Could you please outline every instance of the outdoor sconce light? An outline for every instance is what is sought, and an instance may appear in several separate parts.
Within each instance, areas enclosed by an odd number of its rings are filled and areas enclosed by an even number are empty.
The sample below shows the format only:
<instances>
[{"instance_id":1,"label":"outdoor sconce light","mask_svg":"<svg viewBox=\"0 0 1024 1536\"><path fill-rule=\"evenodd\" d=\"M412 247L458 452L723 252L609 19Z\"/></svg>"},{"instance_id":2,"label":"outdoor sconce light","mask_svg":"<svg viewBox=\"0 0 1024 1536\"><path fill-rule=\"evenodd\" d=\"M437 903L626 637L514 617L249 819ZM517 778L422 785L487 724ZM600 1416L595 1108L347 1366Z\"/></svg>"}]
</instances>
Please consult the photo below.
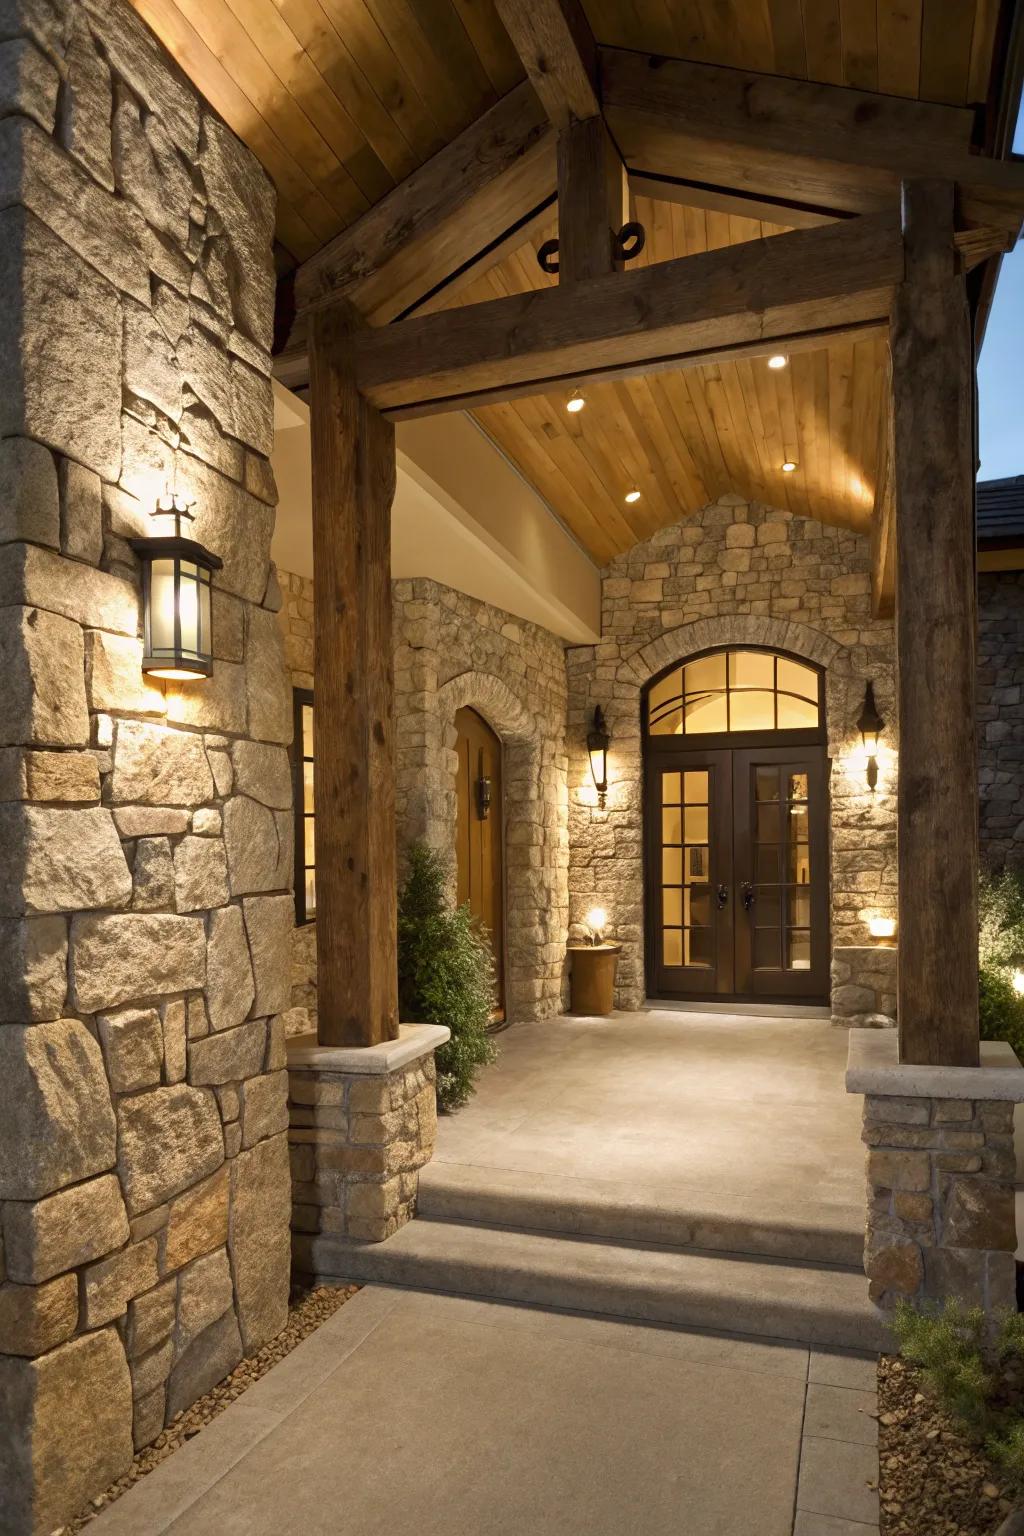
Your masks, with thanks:
<instances>
[{"instance_id":1,"label":"outdoor sconce light","mask_svg":"<svg viewBox=\"0 0 1024 1536\"><path fill-rule=\"evenodd\" d=\"M599 704L594 711L593 726L587 737L587 745L593 782L598 795L598 803L601 808L605 808L608 784L607 771L607 758L610 739L602 709Z\"/></svg>"},{"instance_id":2,"label":"outdoor sconce light","mask_svg":"<svg viewBox=\"0 0 1024 1536\"><path fill-rule=\"evenodd\" d=\"M872 938L883 940L892 940L895 936L897 924L895 918L875 916L869 919L868 926L869 933Z\"/></svg>"},{"instance_id":3,"label":"outdoor sconce light","mask_svg":"<svg viewBox=\"0 0 1024 1536\"><path fill-rule=\"evenodd\" d=\"M877 758L879 738L885 724L876 707L873 690L873 684L870 680L866 685L863 707L857 723L865 750L868 754L866 776L869 788L874 792L878 779L878 763Z\"/></svg>"},{"instance_id":4,"label":"outdoor sconce light","mask_svg":"<svg viewBox=\"0 0 1024 1536\"><path fill-rule=\"evenodd\" d=\"M482 821L488 820L492 802L492 782L489 777L481 776L476 780L477 804L478 818Z\"/></svg>"},{"instance_id":5,"label":"outdoor sconce light","mask_svg":"<svg viewBox=\"0 0 1024 1536\"><path fill-rule=\"evenodd\" d=\"M590 941L592 945L599 945L602 941L604 929L607 925L607 914L604 908L596 907L588 912L585 922L590 934Z\"/></svg>"},{"instance_id":6,"label":"outdoor sconce light","mask_svg":"<svg viewBox=\"0 0 1024 1536\"><path fill-rule=\"evenodd\" d=\"M211 600L211 573L222 568L222 561L198 542L182 535L182 519L192 520L191 504L176 492L168 492L159 499L154 517L171 519L173 530L150 538L132 539L131 546L143 562L144 638L143 672L176 681L210 676L213 670Z\"/></svg>"}]
</instances>

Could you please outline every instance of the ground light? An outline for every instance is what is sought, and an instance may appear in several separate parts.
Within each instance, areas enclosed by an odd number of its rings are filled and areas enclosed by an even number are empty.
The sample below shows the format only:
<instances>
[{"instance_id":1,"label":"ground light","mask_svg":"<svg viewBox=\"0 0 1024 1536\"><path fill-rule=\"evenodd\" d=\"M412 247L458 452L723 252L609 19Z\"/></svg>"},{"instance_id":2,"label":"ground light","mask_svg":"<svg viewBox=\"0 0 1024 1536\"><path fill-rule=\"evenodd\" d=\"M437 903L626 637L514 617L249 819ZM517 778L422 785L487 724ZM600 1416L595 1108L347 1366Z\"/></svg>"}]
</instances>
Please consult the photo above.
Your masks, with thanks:
<instances>
[{"instance_id":1,"label":"ground light","mask_svg":"<svg viewBox=\"0 0 1024 1536\"><path fill-rule=\"evenodd\" d=\"M590 933L591 943L596 945L602 942L604 931L607 925L607 914L604 908L594 906L587 914L585 923Z\"/></svg>"}]
</instances>

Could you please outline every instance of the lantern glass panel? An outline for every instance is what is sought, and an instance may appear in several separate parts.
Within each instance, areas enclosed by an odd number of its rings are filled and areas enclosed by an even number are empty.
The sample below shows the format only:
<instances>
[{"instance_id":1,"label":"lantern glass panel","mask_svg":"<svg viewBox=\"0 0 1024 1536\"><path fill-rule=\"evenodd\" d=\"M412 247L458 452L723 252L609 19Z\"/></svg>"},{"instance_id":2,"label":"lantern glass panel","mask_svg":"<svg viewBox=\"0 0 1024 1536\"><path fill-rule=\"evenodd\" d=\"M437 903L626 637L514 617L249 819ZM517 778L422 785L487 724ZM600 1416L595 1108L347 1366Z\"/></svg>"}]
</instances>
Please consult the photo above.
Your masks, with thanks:
<instances>
[{"instance_id":1,"label":"lantern glass panel","mask_svg":"<svg viewBox=\"0 0 1024 1536\"><path fill-rule=\"evenodd\" d=\"M150 626L149 649L154 657L166 656L173 659L175 648L175 561L170 557L153 560L150 579Z\"/></svg>"},{"instance_id":2,"label":"lantern glass panel","mask_svg":"<svg viewBox=\"0 0 1024 1536\"><path fill-rule=\"evenodd\" d=\"M199 650L199 574L196 565L183 559L180 563L179 592L180 648L183 656L195 656Z\"/></svg>"}]
</instances>

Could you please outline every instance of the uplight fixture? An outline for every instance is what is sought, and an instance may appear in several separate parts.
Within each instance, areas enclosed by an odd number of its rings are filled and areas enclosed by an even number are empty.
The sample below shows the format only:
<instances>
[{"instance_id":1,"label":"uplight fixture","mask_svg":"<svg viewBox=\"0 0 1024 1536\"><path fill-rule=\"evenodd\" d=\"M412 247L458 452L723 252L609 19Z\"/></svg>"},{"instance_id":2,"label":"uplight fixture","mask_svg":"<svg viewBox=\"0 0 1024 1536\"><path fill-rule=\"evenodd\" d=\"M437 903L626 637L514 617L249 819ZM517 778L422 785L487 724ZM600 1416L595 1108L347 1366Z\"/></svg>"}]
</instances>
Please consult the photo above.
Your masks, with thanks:
<instances>
[{"instance_id":1,"label":"uplight fixture","mask_svg":"<svg viewBox=\"0 0 1024 1536\"><path fill-rule=\"evenodd\" d=\"M583 410L587 402L585 397L579 389L575 389L566 401L566 410L570 413L575 414Z\"/></svg>"},{"instance_id":2,"label":"uplight fixture","mask_svg":"<svg viewBox=\"0 0 1024 1536\"><path fill-rule=\"evenodd\" d=\"M193 521L192 505L178 492L167 491L158 501L153 517L161 531L152 537L131 539L131 546L142 562L144 614L144 640L143 671L156 677L185 681L213 674L211 594L212 573L222 568L222 561L201 544L182 534L182 520Z\"/></svg>"},{"instance_id":3,"label":"uplight fixture","mask_svg":"<svg viewBox=\"0 0 1024 1536\"><path fill-rule=\"evenodd\" d=\"M884 720L880 715L875 702L872 680L866 684L863 706L856 725L860 732L863 746L867 756L866 776L868 785L873 792L876 788L878 779L878 754L879 738L885 726Z\"/></svg>"},{"instance_id":4,"label":"uplight fixture","mask_svg":"<svg viewBox=\"0 0 1024 1536\"><path fill-rule=\"evenodd\" d=\"M1018 970L1013 973L1012 984L1015 992L1024 996L1024 971Z\"/></svg>"},{"instance_id":5,"label":"uplight fixture","mask_svg":"<svg viewBox=\"0 0 1024 1536\"><path fill-rule=\"evenodd\" d=\"M897 924L895 918L889 917L876 916L869 919L868 926L869 933L872 938L883 940L890 940L895 936Z\"/></svg>"},{"instance_id":6,"label":"uplight fixture","mask_svg":"<svg viewBox=\"0 0 1024 1536\"><path fill-rule=\"evenodd\" d=\"M591 945L599 945L603 939L603 934L608 922L606 910L596 906L587 913L585 922L590 934Z\"/></svg>"},{"instance_id":7,"label":"uplight fixture","mask_svg":"<svg viewBox=\"0 0 1024 1536\"><path fill-rule=\"evenodd\" d=\"M791 473L795 472L798 466L795 460L788 459L782 462L781 467L782 471L786 473Z\"/></svg>"},{"instance_id":8,"label":"uplight fixture","mask_svg":"<svg viewBox=\"0 0 1024 1536\"><path fill-rule=\"evenodd\" d=\"M601 706L597 705L594 712L592 728L587 737L587 747L592 778L598 797L599 807L605 808L608 784L607 761L610 738Z\"/></svg>"},{"instance_id":9,"label":"uplight fixture","mask_svg":"<svg viewBox=\"0 0 1024 1536\"><path fill-rule=\"evenodd\" d=\"M641 492L635 485L626 492L624 499L627 503L632 504L638 502L641 497Z\"/></svg>"},{"instance_id":10,"label":"uplight fixture","mask_svg":"<svg viewBox=\"0 0 1024 1536\"><path fill-rule=\"evenodd\" d=\"M773 370L780 370L786 367L788 363L788 358L782 354L774 354L768 358L767 366Z\"/></svg>"}]
</instances>

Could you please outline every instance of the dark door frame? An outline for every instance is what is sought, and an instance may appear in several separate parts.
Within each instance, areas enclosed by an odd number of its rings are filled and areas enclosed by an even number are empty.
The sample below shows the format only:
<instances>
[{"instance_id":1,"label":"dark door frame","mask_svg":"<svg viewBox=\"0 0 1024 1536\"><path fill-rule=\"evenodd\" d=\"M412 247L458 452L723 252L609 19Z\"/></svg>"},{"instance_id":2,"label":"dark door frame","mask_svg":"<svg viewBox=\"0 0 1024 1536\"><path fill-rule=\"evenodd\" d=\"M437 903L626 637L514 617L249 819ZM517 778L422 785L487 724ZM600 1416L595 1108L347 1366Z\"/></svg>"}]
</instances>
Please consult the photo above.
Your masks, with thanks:
<instances>
[{"instance_id":1,"label":"dark door frame","mask_svg":"<svg viewBox=\"0 0 1024 1536\"><path fill-rule=\"evenodd\" d=\"M831 806L829 786L831 761L827 750L825 671L819 664L778 647L732 642L703 648L671 662L647 680L641 689L639 702L642 755L641 796L643 867L645 994L648 998L700 1002L754 1002L805 1003L827 1002L829 961L831 953ZM820 766L819 839L826 867L812 917L817 916L826 960L822 989L808 996L807 989L774 993L721 991L686 994L660 986L654 915L657 898L656 861L661 847L655 844L656 819L652 806L652 787L657 766L670 758L694 754L687 767L700 767L700 758L723 760L720 755L770 751L782 754L815 752ZM692 737L650 734L647 727L649 693L663 678L680 667L704 657L736 651L754 651L790 659L814 671L818 679L819 726L811 728L696 734ZM731 888L735 829L735 810L732 825L723 833L729 860L730 903L735 903L739 893ZM712 861L708 876L713 893L721 878ZM720 819L712 805L710 813L712 829ZM720 934L718 961L723 962ZM726 963L731 970L735 962L731 955Z\"/></svg>"}]
</instances>

